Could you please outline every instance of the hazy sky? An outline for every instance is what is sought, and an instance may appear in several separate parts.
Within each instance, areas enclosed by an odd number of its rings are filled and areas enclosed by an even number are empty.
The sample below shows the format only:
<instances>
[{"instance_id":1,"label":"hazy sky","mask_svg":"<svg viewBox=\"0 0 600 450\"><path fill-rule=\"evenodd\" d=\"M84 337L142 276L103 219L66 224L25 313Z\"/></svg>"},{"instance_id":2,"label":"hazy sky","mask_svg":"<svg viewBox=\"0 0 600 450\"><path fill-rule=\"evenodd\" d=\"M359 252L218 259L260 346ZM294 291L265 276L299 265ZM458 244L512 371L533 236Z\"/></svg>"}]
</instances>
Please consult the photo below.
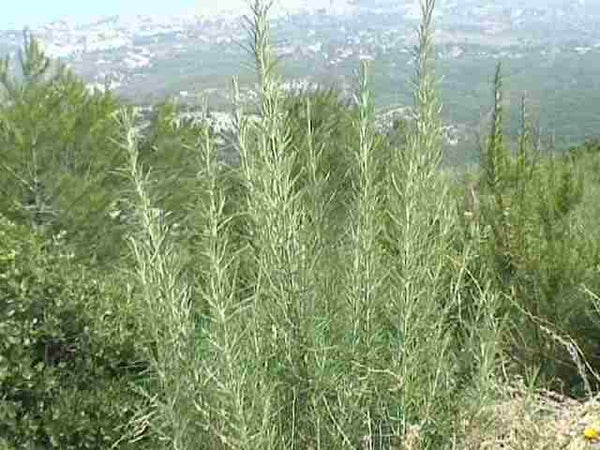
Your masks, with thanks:
<instances>
[{"instance_id":1,"label":"hazy sky","mask_svg":"<svg viewBox=\"0 0 600 450\"><path fill-rule=\"evenodd\" d=\"M2 13L0 20L0 27L4 28L10 24L21 26L28 24L32 26L54 20L63 16L69 16L80 18L100 15L123 14L139 14L143 13L154 14L161 14L181 12L195 8L196 0L76 0L14 0L9 2L3 2ZM203 0L208 3L211 0Z\"/></svg>"},{"instance_id":2,"label":"hazy sky","mask_svg":"<svg viewBox=\"0 0 600 450\"><path fill-rule=\"evenodd\" d=\"M26 25L33 26L54 20L64 16L79 18L118 14L122 15L145 14L173 15L185 12L196 11L205 13L221 9L247 8L247 0L14 0L3 2L2 11L0 18L0 28L4 29L12 25L21 28ZM283 8L302 5L313 7L324 7L330 5L330 0L275 0ZM334 0L340 2L345 0Z\"/></svg>"}]
</instances>

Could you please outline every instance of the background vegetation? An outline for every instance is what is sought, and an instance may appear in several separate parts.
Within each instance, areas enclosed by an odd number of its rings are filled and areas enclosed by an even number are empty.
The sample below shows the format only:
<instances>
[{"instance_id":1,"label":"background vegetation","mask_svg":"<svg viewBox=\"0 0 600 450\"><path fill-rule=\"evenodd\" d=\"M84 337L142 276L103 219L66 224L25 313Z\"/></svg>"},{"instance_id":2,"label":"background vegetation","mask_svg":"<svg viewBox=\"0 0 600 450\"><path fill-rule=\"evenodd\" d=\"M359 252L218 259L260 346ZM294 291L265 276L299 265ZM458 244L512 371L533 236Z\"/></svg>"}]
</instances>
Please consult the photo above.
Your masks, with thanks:
<instances>
[{"instance_id":1,"label":"background vegetation","mask_svg":"<svg viewBox=\"0 0 600 450\"><path fill-rule=\"evenodd\" d=\"M599 278L599 142L593 140L562 155L553 154L535 135L526 99L508 114L502 67L498 64L490 91L492 118L480 143L480 169L471 172L443 169L441 110L434 64L433 0L423 1L413 81L414 119L400 122L387 134L376 133L371 67L361 64L353 102L345 101L336 89L284 94L269 40L268 5L256 0L248 19L249 43L260 88L258 104L242 104L236 77L232 84L234 131L225 135L227 147L235 149L236 163L225 163L214 131L202 120L182 120L176 103L165 103L144 127L137 113L109 93L89 92L76 76L44 55L37 41L26 33L20 60L1 63L0 147L0 448L190 448L281 449L485 448L464 433L470 423L482 424L489 407L503 400L503 387L519 378L529 390L544 388L581 400L595 395L600 362L598 304ZM512 148L505 131L510 116L520 124L517 145ZM259 120L251 120L248 111L259 111Z\"/></svg>"}]
</instances>

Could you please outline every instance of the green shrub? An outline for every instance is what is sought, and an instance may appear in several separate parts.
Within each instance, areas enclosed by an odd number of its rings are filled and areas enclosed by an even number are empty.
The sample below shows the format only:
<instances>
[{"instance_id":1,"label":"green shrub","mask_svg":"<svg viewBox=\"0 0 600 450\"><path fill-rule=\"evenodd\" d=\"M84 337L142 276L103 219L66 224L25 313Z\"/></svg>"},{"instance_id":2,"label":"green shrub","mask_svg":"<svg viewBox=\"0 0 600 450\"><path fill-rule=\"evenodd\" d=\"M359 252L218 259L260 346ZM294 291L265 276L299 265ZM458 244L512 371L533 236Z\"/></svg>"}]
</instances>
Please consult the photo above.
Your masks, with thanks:
<instances>
[{"instance_id":1,"label":"green shrub","mask_svg":"<svg viewBox=\"0 0 600 450\"><path fill-rule=\"evenodd\" d=\"M119 192L117 180L111 170L122 161L122 153L111 148L117 132L112 116L119 104L118 99L109 92L89 92L83 80L63 65L46 57L37 39L26 33L20 57L20 68L14 68L8 57L0 63L0 145L3 157L0 166L0 212L17 223L25 223L45 231L47 237L64 231L69 245L78 250L77 256L85 255L87 260L107 261L119 256L121 227L107 212ZM19 78L19 72L32 74Z\"/></svg>"},{"instance_id":2,"label":"green shrub","mask_svg":"<svg viewBox=\"0 0 600 450\"><path fill-rule=\"evenodd\" d=\"M113 286L106 286L95 277L71 263L68 256L57 254L39 234L31 232L27 227L15 224L0 215L0 434L8 448L21 448L27 445L37 448L107 448L129 432L127 425L142 403L128 385L141 375L141 369L128 367L136 361L133 329L118 329L127 321L110 315L110 303L120 299L104 297L116 294ZM117 313L120 308L113 306L112 310Z\"/></svg>"}]
</instances>

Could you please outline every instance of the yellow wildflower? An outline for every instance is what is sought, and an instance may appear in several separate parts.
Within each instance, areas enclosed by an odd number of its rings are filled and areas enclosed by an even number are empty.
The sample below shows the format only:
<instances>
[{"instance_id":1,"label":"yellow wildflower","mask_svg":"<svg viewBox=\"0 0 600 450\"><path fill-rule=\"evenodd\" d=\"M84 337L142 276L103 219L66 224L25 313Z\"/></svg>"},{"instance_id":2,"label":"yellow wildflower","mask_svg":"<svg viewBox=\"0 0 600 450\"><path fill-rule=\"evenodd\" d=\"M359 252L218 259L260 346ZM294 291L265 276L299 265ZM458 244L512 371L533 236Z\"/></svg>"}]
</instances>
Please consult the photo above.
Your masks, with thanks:
<instances>
[{"instance_id":1,"label":"yellow wildflower","mask_svg":"<svg viewBox=\"0 0 600 450\"><path fill-rule=\"evenodd\" d=\"M600 431L597 427L590 426L586 428L584 432L584 436L587 441L594 442L600 442Z\"/></svg>"}]
</instances>

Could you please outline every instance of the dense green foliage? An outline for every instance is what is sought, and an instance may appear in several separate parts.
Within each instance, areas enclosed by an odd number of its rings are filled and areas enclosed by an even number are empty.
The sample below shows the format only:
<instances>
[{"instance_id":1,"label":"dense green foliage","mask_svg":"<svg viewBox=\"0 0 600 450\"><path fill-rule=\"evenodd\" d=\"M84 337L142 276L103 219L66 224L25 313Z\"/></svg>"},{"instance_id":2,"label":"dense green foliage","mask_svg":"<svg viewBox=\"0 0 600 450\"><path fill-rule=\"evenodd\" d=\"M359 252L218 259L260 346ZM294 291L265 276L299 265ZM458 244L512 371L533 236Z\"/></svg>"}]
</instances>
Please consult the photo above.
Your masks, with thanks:
<instances>
[{"instance_id":1,"label":"dense green foliage","mask_svg":"<svg viewBox=\"0 0 600 450\"><path fill-rule=\"evenodd\" d=\"M0 114L0 140L3 176L0 183L2 211L10 218L22 222L26 220L33 227L43 228L48 236L68 230L71 235L69 241L83 245L91 259L118 257L118 249L100 244L101 239L110 236L118 240L119 232L105 213L107 206L116 199L115 180L111 170L123 161L113 142L117 136L112 117L119 103L109 94L89 93L83 82L66 68L46 57L35 40L26 34L18 71L7 58L0 67L3 104Z\"/></svg>"},{"instance_id":2,"label":"dense green foliage","mask_svg":"<svg viewBox=\"0 0 600 450\"><path fill-rule=\"evenodd\" d=\"M0 320L2 336L0 351L0 415L0 448L107 448L129 433L126 425L144 404L144 400L132 388L145 368L137 365L139 351L134 325L123 314L127 308L126 292L106 276L99 277L60 252L61 243L46 242L42 235L23 225L16 225L0 215Z\"/></svg>"},{"instance_id":3,"label":"dense green foliage","mask_svg":"<svg viewBox=\"0 0 600 450\"><path fill-rule=\"evenodd\" d=\"M386 134L376 133L370 67L362 64L354 103L345 102L336 88L285 94L270 50L267 9L256 0L249 26L260 89L258 105L241 105L237 85L233 82L234 126L223 143L203 119L182 119L180 107L170 102L156 109L147 124L109 93L88 92L80 79L45 56L36 40L26 36L18 71L6 59L0 67L3 90L0 110L0 448L174 448L178 449L387 448L417 433L422 448L451 448L456 425L494 399L494 386L513 376L524 376L530 385L562 390L573 396L588 396L598 389L590 370L600 369L598 301L600 256L599 235L600 145L594 140L563 155L552 155L533 140L525 98L520 112L521 132L514 150L505 136L506 114L500 64L494 80L491 131L481 146L481 168L469 174L441 170L443 152L439 97L435 81L431 0L424 3L414 83L415 117ZM235 163L225 161L223 148L235 152ZM260 120L251 120L243 108L259 111Z\"/></svg>"}]
</instances>

